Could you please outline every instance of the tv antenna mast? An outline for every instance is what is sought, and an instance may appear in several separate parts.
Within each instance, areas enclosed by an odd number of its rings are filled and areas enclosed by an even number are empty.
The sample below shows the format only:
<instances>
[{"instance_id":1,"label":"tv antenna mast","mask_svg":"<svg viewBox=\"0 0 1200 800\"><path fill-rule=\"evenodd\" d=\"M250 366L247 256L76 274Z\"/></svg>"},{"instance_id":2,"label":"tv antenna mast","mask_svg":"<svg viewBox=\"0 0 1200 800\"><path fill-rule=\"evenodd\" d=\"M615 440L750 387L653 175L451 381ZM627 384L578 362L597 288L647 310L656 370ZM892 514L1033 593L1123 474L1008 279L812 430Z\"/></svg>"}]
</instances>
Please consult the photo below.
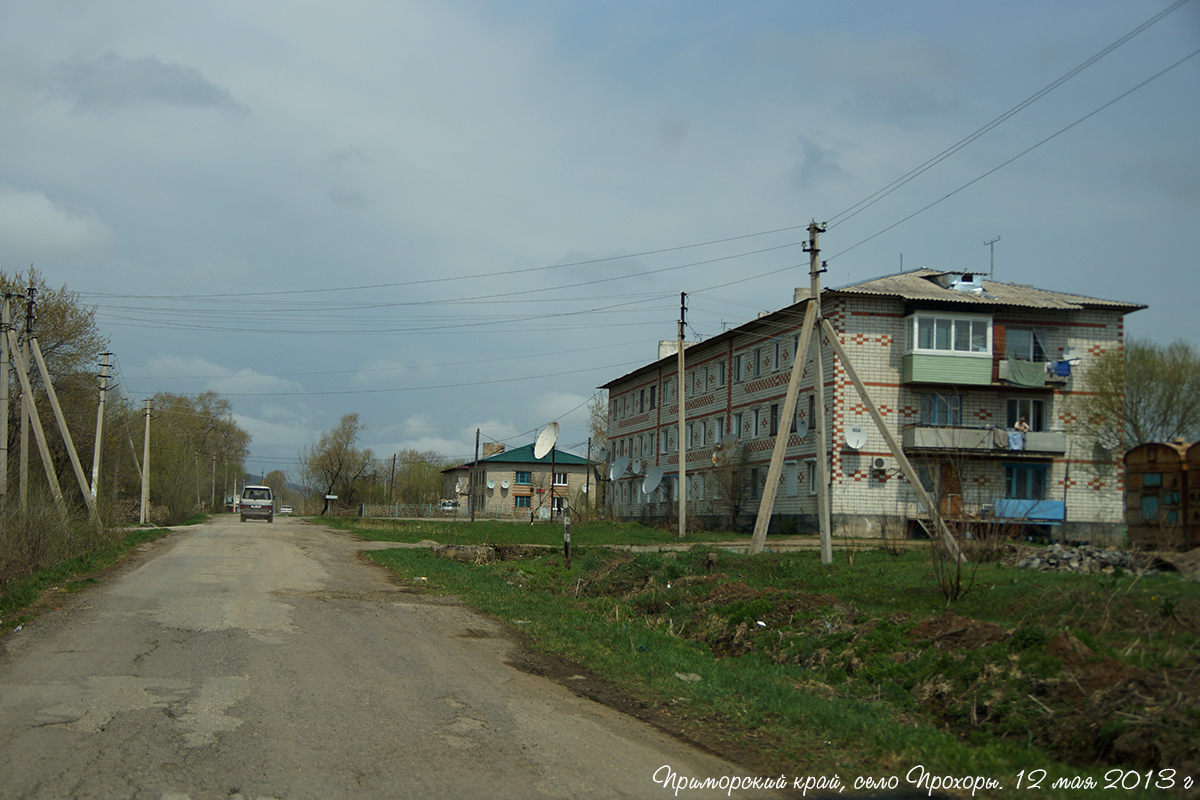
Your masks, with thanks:
<instances>
[{"instance_id":1,"label":"tv antenna mast","mask_svg":"<svg viewBox=\"0 0 1200 800\"><path fill-rule=\"evenodd\" d=\"M994 238L986 241L985 240L984 245L989 247L990 251L989 279L993 279L994 269L994 244L1002 238L998 236Z\"/></svg>"}]
</instances>

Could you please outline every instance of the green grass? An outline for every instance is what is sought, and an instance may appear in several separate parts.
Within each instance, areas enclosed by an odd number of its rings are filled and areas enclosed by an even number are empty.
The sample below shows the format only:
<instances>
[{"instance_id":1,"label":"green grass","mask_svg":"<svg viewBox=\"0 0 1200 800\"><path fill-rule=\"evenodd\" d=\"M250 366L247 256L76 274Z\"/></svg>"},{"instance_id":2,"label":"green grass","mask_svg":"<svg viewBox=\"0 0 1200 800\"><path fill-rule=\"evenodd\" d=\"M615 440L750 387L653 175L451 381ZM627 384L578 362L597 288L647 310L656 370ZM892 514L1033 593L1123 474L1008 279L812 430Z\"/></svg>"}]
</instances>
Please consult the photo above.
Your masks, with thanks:
<instances>
[{"instance_id":1,"label":"green grass","mask_svg":"<svg viewBox=\"0 0 1200 800\"><path fill-rule=\"evenodd\" d=\"M317 520L328 526L357 533L371 540L414 543L429 539L443 544L542 545L562 547L564 531L561 523L482 520L476 522L443 520L365 520L344 517ZM681 543L675 531L662 528L653 528L633 523L592 522L571 524L572 546L643 545L677 545ZM705 532L691 535L682 543L711 542L739 542L749 545L750 535Z\"/></svg>"},{"instance_id":2,"label":"green grass","mask_svg":"<svg viewBox=\"0 0 1200 800\"><path fill-rule=\"evenodd\" d=\"M857 774L902 773L915 763L942 774L994 776L1011 789L1020 770L1046 769L1045 797L1071 797L1071 790L1051 790L1054 779L1086 774L1099 780L1107 768L1094 758L1081 768L1055 760L1045 748L1077 710L1056 706L1052 689L1066 682L1062 662L1045 650L1050 638L1068 632L1092 648L1094 663L1110 657L1141 669L1194 670L1197 666L1200 585L1171 576L1089 576L1031 572L996 563L978 565L973 590L949 609L959 616L998 626L998 637L969 648L942 648L911 636L918 622L948 611L925 551L913 549L899 556L859 550L852 566L843 552L827 567L815 552L742 556L699 545L693 552L629 554L595 544L675 544L673 533L629 525L579 525L572 528L573 569L567 570L556 548L488 564L465 564L411 548L373 552L370 557L430 591L455 594L464 602L528 634L537 648L573 659L619 686L636 700L756 755L760 762L801 774L834 768ZM340 526L367 538L464 544L561 544L561 526L427 521L378 525L343 521ZM1193 701L1163 726L1186 742L1200 720ZM1124 717L1113 715L1108 734L1113 740L1132 730ZM675 673L696 673L703 680L686 684ZM709 551L719 555L710 573L705 557Z\"/></svg>"},{"instance_id":3,"label":"green grass","mask_svg":"<svg viewBox=\"0 0 1200 800\"><path fill-rule=\"evenodd\" d=\"M13 580L0 587L0 627L7 627L9 623L16 624L30 617L20 614L23 610L35 603L44 590L57 586L64 592L75 592L96 581L89 574L115 565L130 550L143 543L170 533L168 529L137 529L129 532L112 544L88 554L68 560L25 577Z\"/></svg>"}]
</instances>

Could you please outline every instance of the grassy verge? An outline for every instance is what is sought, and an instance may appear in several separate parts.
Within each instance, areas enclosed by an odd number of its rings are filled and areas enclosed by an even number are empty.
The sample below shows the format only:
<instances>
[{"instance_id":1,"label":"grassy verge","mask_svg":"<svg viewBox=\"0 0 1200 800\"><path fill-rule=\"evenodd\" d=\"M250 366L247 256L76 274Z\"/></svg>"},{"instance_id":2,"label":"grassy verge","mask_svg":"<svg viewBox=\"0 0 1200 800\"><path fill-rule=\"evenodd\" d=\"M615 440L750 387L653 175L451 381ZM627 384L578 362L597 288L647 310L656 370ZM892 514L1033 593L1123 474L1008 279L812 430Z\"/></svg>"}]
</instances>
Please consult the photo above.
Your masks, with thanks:
<instances>
[{"instance_id":1,"label":"grassy verge","mask_svg":"<svg viewBox=\"0 0 1200 800\"><path fill-rule=\"evenodd\" d=\"M113 544L85 555L70 559L28 576L13 580L0 587L0 630L6 630L31 618L25 612L30 606L34 605L45 590L57 586L61 591L71 593L97 581L88 575L111 567L117 564L126 553L141 544L169 533L168 529L137 529L127 533Z\"/></svg>"},{"instance_id":2,"label":"grassy verge","mask_svg":"<svg viewBox=\"0 0 1200 800\"><path fill-rule=\"evenodd\" d=\"M528 634L535 647L579 662L667 720L682 723L713 744L789 774L899 775L919 765L933 774L992 777L1009 791L1044 769L1038 793L1050 797L1078 796L1078 783L1054 790L1055 782L1091 778L1099 789L1114 778L1133 783L1122 769L1154 770L1153 781L1200 780L1200 755L1194 734L1200 719L1196 675L1200 673L1200 586L1173 575L1035 573L997 562L977 566L972 590L948 611L926 551L874 552L839 553L833 567L822 566L815 552L742 556L698 546L693 552L632 554L577 544L571 571L557 551L507 551L508 559L485 564L459 563L419 549L379 551L370 556L416 584L450 594ZM366 538L465 544L561 543L561 526L522 526L519 532L424 521L350 528ZM571 530L574 542L674 543L672 534L643 528L585 525Z\"/></svg>"}]
</instances>

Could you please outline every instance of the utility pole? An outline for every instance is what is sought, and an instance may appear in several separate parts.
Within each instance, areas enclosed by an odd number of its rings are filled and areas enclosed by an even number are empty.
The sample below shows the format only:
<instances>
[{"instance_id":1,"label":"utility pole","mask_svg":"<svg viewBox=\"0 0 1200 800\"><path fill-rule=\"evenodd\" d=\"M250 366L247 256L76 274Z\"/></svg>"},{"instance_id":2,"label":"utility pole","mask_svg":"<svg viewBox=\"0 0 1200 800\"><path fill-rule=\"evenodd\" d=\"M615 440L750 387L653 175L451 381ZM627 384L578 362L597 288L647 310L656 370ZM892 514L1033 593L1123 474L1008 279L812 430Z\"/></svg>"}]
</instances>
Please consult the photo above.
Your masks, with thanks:
<instances>
[{"instance_id":1,"label":"utility pole","mask_svg":"<svg viewBox=\"0 0 1200 800\"><path fill-rule=\"evenodd\" d=\"M28 459L29 453L30 419L32 415L32 400L23 389L21 407L19 485L20 507L23 513L28 509ZM33 334L35 315L34 308L36 288L30 284L26 298L26 322L22 347L22 357L26 365L30 364L29 341Z\"/></svg>"},{"instance_id":2,"label":"utility pole","mask_svg":"<svg viewBox=\"0 0 1200 800\"><path fill-rule=\"evenodd\" d=\"M10 377L10 365L8 332L11 327L11 294L5 293L0 311L0 369L2 373L0 377L0 425L3 429L0 433L0 509L6 507L8 496L8 424Z\"/></svg>"},{"instance_id":3,"label":"utility pole","mask_svg":"<svg viewBox=\"0 0 1200 800\"><path fill-rule=\"evenodd\" d=\"M393 501L393 495L394 483L395 469L397 454L393 454L392 462L389 480L388 495L388 505L391 505Z\"/></svg>"},{"instance_id":4,"label":"utility pole","mask_svg":"<svg viewBox=\"0 0 1200 800\"><path fill-rule=\"evenodd\" d=\"M105 352L102 357L99 398L90 491L94 503L98 496L98 484L101 462L103 424L106 396L110 352Z\"/></svg>"},{"instance_id":5,"label":"utility pole","mask_svg":"<svg viewBox=\"0 0 1200 800\"><path fill-rule=\"evenodd\" d=\"M678 377L678 454L679 474L678 497L678 515L679 521L678 538L683 539L686 533L686 460L685 411L686 399L684 341L686 318L686 293L681 292L680 301L680 317L678 327L678 351L677 355Z\"/></svg>"},{"instance_id":6,"label":"utility pole","mask_svg":"<svg viewBox=\"0 0 1200 800\"><path fill-rule=\"evenodd\" d=\"M480 431L477 427L475 444L474 459L470 475L469 488L470 519L473 524L475 520L476 506L475 502L476 482L476 476L479 458ZM550 482L553 483L553 475Z\"/></svg>"},{"instance_id":7,"label":"utility pole","mask_svg":"<svg viewBox=\"0 0 1200 800\"><path fill-rule=\"evenodd\" d=\"M584 492L588 506L592 505L590 494L590 478L592 470L591 459L591 450L592 438L589 436L587 444L587 471L585 475L585 488Z\"/></svg>"},{"instance_id":8,"label":"utility pole","mask_svg":"<svg viewBox=\"0 0 1200 800\"><path fill-rule=\"evenodd\" d=\"M153 398L146 399L144 448L141 472L142 476L141 497L139 524L148 524L150 462L150 427Z\"/></svg>"},{"instance_id":9,"label":"utility pole","mask_svg":"<svg viewBox=\"0 0 1200 800\"><path fill-rule=\"evenodd\" d=\"M825 407L825 387L821 335L821 331L817 331L812 343L814 370L814 391L816 395L814 410L816 426L816 467L818 479L818 505L821 558L823 564L833 564L832 548L829 461L829 446L827 440L827 431ZM810 269L812 302L816 303L818 321L822 320L820 275L824 268L817 268L819 254L818 235L825 229L814 222L809 226L810 242L807 248L810 253Z\"/></svg>"},{"instance_id":10,"label":"utility pole","mask_svg":"<svg viewBox=\"0 0 1200 800\"><path fill-rule=\"evenodd\" d=\"M760 503L750 550L751 555L762 552L770 523L798 397L800 380L811 349L814 355L814 392L819 394L815 404L815 411L819 411L821 421L817 426L817 464L823 463L824 433L823 416L823 374L821 370L819 334L814 341L813 335L821 314L820 285L818 263L818 236L825 228L814 222L809 226L810 242L804 249L810 253L810 294L800 336L796 347L787 391L763 495ZM818 495L818 516L821 535L821 547L822 563L832 563L832 547L828 512L827 475L819 478Z\"/></svg>"}]
</instances>

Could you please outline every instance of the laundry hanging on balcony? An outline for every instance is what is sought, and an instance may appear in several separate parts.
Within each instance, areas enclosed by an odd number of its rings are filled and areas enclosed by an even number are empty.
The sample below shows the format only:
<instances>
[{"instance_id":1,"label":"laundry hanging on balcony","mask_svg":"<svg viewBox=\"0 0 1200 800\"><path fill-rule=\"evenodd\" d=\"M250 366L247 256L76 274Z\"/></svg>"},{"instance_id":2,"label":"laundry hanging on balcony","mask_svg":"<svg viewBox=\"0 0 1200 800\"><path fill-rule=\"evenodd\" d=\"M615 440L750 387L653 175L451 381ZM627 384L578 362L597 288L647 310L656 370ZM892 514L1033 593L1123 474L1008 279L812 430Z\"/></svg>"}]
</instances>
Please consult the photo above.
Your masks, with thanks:
<instances>
[{"instance_id":1,"label":"laundry hanging on balcony","mask_svg":"<svg viewBox=\"0 0 1200 800\"><path fill-rule=\"evenodd\" d=\"M1046 368L1043 362L1022 361L1010 358L1008 366L1008 382L1012 385L1031 388L1037 388L1044 387L1046 383Z\"/></svg>"}]
</instances>

